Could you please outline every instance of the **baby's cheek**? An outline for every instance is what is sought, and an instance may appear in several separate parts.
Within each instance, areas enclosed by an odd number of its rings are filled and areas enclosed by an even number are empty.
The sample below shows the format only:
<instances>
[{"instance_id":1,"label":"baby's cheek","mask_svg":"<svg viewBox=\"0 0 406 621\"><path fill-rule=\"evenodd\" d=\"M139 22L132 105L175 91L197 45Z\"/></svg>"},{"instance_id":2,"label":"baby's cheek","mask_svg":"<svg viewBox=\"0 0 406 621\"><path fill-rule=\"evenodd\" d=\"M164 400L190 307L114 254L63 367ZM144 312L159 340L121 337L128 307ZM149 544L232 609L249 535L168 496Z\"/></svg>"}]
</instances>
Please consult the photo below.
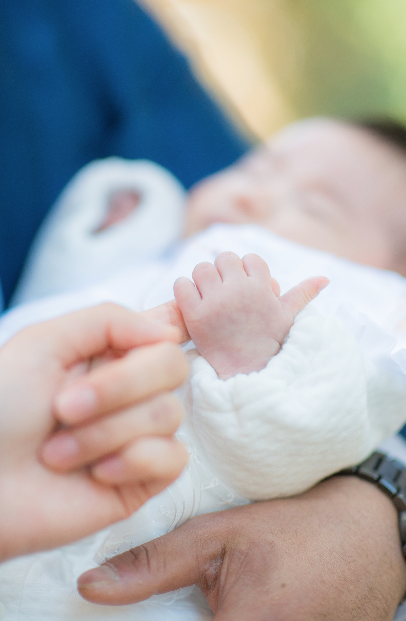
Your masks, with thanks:
<instances>
[{"instance_id":1,"label":"baby's cheek","mask_svg":"<svg viewBox=\"0 0 406 621\"><path fill-rule=\"evenodd\" d=\"M339 232L321 222L315 221L298 213L295 215L283 215L274 217L266 220L262 225L270 230L274 233L297 243L320 250L341 254L343 247L343 240Z\"/></svg>"}]
</instances>

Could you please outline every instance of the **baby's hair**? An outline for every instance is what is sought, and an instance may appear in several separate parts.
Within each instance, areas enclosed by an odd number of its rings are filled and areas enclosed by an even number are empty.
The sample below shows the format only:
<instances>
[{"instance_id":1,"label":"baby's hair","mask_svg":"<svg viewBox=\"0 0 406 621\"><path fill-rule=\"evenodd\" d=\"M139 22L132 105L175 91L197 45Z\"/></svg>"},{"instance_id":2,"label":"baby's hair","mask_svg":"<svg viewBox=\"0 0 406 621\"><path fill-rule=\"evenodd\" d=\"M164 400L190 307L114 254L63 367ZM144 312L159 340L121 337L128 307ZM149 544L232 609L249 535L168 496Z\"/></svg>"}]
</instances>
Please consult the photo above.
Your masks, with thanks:
<instances>
[{"instance_id":1,"label":"baby's hair","mask_svg":"<svg viewBox=\"0 0 406 621\"><path fill-rule=\"evenodd\" d=\"M357 126L370 132L383 140L390 145L399 149L406 155L406 127L400 122L388 117L386 117L381 118L360 120L353 123Z\"/></svg>"}]
</instances>

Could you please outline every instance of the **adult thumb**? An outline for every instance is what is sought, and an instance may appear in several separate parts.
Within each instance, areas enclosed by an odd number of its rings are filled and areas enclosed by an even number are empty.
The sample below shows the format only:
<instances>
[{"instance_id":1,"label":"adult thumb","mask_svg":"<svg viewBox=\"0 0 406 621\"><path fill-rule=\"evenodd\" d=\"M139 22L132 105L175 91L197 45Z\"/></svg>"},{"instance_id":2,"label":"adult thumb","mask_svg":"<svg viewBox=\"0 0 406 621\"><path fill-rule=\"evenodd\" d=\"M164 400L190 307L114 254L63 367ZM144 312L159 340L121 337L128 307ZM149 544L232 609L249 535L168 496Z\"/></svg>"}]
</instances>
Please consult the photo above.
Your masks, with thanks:
<instances>
[{"instance_id":1,"label":"adult thumb","mask_svg":"<svg viewBox=\"0 0 406 621\"><path fill-rule=\"evenodd\" d=\"M211 535L206 516L200 516L165 535L111 559L99 567L82 574L78 580L78 591L83 598L96 604L121 605L135 603L146 599L154 595L174 590L197 583L207 567L218 557L221 542Z\"/></svg>"}]
</instances>

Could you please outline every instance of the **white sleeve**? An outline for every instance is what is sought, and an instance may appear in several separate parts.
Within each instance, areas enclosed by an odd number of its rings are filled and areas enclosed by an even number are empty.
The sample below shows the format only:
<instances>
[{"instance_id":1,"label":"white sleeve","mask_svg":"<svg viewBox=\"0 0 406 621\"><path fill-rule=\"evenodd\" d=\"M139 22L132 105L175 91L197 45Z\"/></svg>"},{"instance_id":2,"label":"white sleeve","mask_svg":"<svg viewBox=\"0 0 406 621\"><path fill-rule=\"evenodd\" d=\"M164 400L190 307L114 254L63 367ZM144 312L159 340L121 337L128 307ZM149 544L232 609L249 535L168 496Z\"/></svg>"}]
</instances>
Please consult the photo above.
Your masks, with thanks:
<instances>
[{"instance_id":1,"label":"white sleeve","mask_svg":"<svg viewBox=\"0 0 406 621\"><path fill-rule=\"evenodd\" d=\"M193 397L192 419L195 430L219 477L239 493L253 500L285 496L300 493L328 475L362 460L383 439L398 429L406 418L406 379L386 371L365 360L355 338L339 319L321 315L308 307L298 315L280 352L270 360L266 368L248 375L238 375L225 381L219 380L213 368L200 356L192 356L191 390Z\"/></svg>"}]
</instances>

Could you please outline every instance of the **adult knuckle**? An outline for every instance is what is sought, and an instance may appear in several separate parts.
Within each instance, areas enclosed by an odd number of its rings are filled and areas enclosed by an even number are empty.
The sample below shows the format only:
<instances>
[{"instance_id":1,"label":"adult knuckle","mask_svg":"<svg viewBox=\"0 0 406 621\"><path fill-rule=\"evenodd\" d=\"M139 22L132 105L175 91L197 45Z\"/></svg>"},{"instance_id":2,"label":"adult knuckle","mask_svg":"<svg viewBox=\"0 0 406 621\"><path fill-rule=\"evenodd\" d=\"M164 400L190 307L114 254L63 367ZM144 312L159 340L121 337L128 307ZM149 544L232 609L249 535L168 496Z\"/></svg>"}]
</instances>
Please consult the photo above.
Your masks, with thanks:
<instances>
[{"instance_id":1,"label":"adult knuckle","mask_svg":"<svg viewBox=\"0 0 406 621\"><path fill-rule=\"evenodd\" d=\"M146 572L155 578L165 575L167 567L165 553L165 549L158 538L158 541L153 540L130 550L128 554L132 555L132 564L138 571L141 567L145 568Z\"/></svg>"},{"instance_id":2,"label":"adult knuckle","mask_svg":"<svg viewBox=\"0 0 406 621\"><path fill-rule=\"evenodd\" d=\"M179 476L189 460L189 455L188 451L186 447L181 441L175 440L173 444L172 453L172 458L170 461L170 467L168 470L168 476L171 481Z\"/></svg>"},{"instance_id":3,"label":"adult knuckle","mask_svg":"<svg viewBox=\"0 0 406 621\"><path fill-rule=\"evenodd\" d=\"M161 359L161 363L165 370L167 380L171 383L181 381L187 377L188 371L188 366L186 357L181 348L176 344L169 342L159 344L159 354Z\"/></svg>"},{"instance_id":4,"label":"adult knuckle","mask_svg":"<svg viewBox=\"0 0 406 621\"><path fill-rule=\"evenodd\" d=\"M104 420L77 431L76 436L79 445L82 450L88 450L94 448L101 448L111 443L113 439L111 424L109 420Z\"/></svg>"},{"instance_id":5,"label":"adult knuckle","mask_svg":"<svg viewBox=\"0 0 406 621\"><path fill-rule=\"evenodd\" d=\"M158 478L166 480L170 478L171 461L166 456L165 463L162 458L162 444L158 445L145 444L137 439L128 445L124 453L124 459L128 469L139 473L142 480L146 481ZM156 459L157 449L159 450L160 458Z\"/></svg>"},{"instance_id":6,"label":"adult knuckle","mask_svg":"<svg viewBox=\"0 0 406 621\"><path fill-rule=\"evenodd\" d=\"M173 433L179 425L184 415L184 410L183 406L177 398L172 393L165 393L152 402L150 412L150 416L153 423L161 429L166 431L169 433Z\"/></svg>"},{"instance_id":7,"label":"adult knuckle","mask_svg":"<svg viewBox=\"0 0 406 621\"><path fill-rule=\"evenodd\" d=\"M152 573L151 568L151 556L149 550L151 546L147 543L139 546L136 548L131 549L128 553L132 559L131 563L135 569L139 570L140 566L145 567L148 573Z\"/></svg>"},{"instance_id":8,"label":"adult knuckle","mask_svg":"<svg viewBox=\"0 0 406 621\"><path fill-rule=\"evenodd\" d=\"M148 451L143 450L138 446L138 442L133 442L129 445L128 445L122 456L128 467L139 469L140 473L142 472L146 472L150 475L155 476L158 471L157 465Z\"/></svg>"}]
</instances>

